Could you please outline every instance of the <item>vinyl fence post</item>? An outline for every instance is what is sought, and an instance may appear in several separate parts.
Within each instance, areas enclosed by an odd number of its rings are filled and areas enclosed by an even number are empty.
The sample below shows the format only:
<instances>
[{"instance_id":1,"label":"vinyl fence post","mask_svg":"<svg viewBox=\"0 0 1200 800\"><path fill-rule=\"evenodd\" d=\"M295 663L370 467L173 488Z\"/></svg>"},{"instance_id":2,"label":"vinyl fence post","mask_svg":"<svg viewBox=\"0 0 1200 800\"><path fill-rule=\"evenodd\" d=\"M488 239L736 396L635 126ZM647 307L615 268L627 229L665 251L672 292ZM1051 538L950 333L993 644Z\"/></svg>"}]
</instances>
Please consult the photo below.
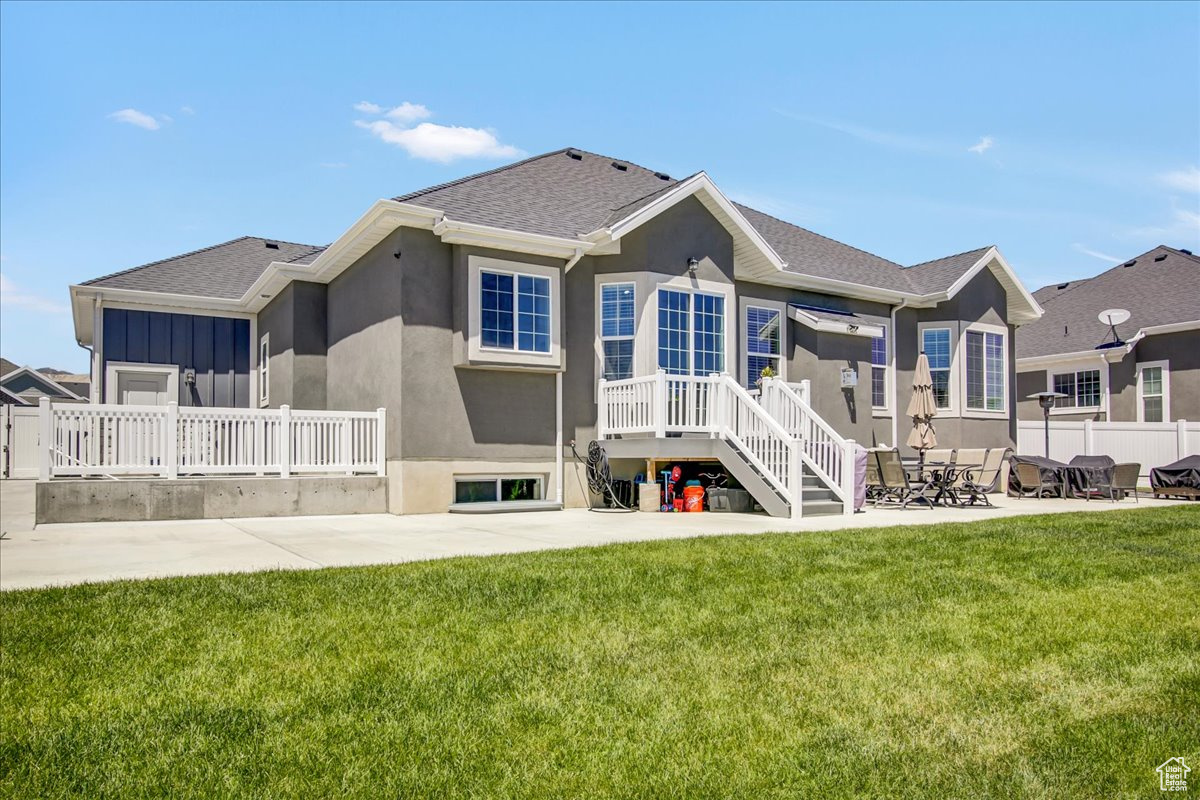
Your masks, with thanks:
<instances>
[{"instance_id":1,"label":"vinyl fence post","mask_svg":"<svg viewBox=\"0 0 1200 800\"><path fill-rule=\"evenodd\" d=\"M340 433L340 442L341 458L344 463L346 475L351 475L355 472L351 450L351 420L348 416L343 418Z\"/></svg>"},{"instance_id":2,"label":"vinyl fence post","mask_svg":"<svg viewBox=\"0 0 1200 800\"><path fill-rule=\"evenodd\" d=\"M41 397L39 401L39 481L49 481L51 477L52 467L53 435L52 416L52 406L49 397Z\"/></svg>"},{"instance_id":3,"label":"vinyl fence post","mask_svg":"<svg viewBox=\"0 0 1200 800\"><path fill-rule=\"evenodd\" d=\"M254 418L254 459L255 473L258 477L264 475L265 469L267 448L265 439L266 435L266 429L265 418L260 414Z\"/></svg>"},{"instance_id":4,"label":"vinyl fence post","mask_svg":"<svg viewBox=\"0 0 1200 800\"><path fill-rule=\"evenodd\" d=\"M1177 455L1177 460L1187 456L1187 421L1184 419L1178 419L1176 423Z\"/></svg>"},{"instance_id":5,"label":"vinyl fence post","mask_svg":"<svg viewBox=\"0 0 1200 800\"><path fill-rule=\"evenodd\" d=\"M1084 454L1089 456L1094 454L1095 449L1094 442L1094 436L1093 421L1089 419L1084 421L1083 425L1084 441Z\"/></svg>"},{"instance_id":6,"label":"vinyl fence post","mask_svg":"<svg viewBox=\"0 0 1200 800\"><path fill-rule=\"evenodd\" d=\"M386 423L387 413L385 408L377 408L378 419L376 433L376 443L377 475L380 477L386 477Z\"/></svg>"},{"instance_id":7,"label":"vinyl fence post","mask_svg":"<svg viewBox=\"0 0 1200 800\"><path fill-rule=\"evenodd\" d=\"M280 408L280 430L279 435L280 477L285 478L290 477L292 453L292 444L293 438L290 406L284 403Z\"/></svg>"},{"instance_id":8,"label":"vinyl fence post","mask_svg":"<svg viewBox=\"0 0 1200 800\"><path fill-rule=\"evenodd\" d=\"M172 401L167 404L167 412L165 416L162 434L163 444L160 452L167 479L176 479L178 475L178 433L179 413L177 401Z\"/></svg>"}]
</instances>

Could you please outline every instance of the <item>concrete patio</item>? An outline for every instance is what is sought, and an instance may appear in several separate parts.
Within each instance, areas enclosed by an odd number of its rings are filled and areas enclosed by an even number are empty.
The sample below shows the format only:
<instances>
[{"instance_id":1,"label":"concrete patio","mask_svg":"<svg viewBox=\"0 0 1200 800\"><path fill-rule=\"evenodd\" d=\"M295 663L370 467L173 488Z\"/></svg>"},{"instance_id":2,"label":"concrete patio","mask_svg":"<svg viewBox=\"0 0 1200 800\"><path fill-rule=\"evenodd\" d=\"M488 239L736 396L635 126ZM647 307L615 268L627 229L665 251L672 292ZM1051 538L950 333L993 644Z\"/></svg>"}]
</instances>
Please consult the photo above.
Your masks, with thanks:
<instances>
[{"instance_id":1,"label":"concrete patio","mask_svg":"<svg viewBox=\"0 0 1200 800\"><path fill-rule=\"evenodd\" d=\"M151 522L74 523L33 526L34 481L0 482L0 589L6 590L101 581L186 575L392 563L471 555L490 555L651 540L784 531L808 531L994 519L1017 515L1134 509L1131 499L1115 504L1105 501L1016 499L993 495L996 508L872 509L851 517L831 516L792 521L758 515L712 514L594 513L583 510L482 515L441 514L398 516L384 514ZM1140 508L1173 505L1179 502L1142 498Z\"/></svg>"}]
</instances>

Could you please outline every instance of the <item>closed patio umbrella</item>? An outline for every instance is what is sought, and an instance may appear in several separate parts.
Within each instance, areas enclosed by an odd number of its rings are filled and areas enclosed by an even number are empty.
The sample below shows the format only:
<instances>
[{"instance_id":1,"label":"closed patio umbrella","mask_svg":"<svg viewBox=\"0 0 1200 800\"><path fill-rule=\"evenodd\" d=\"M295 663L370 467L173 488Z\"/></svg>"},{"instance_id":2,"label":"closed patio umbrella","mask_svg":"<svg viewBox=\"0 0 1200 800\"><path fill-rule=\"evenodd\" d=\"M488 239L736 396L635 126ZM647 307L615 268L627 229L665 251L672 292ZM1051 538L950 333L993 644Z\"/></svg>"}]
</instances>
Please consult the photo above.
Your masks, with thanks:
<instances>
[{"instance_id":1,"label":"closed patio umbrella","mask_svg":"<svg viewBox=\"0 0 1200 800\"><path fill-rule=\"evenodd\" d=\"M937 446L936 434L932 422L937 412L936 404L933 392L932 380L927 356L922 352L919 356L913 379L913 393L907 411L913 422L913 428L907 440L907 445L919 451L919 460L923 462L925 450Z\"/></svg>"}]
</instances>

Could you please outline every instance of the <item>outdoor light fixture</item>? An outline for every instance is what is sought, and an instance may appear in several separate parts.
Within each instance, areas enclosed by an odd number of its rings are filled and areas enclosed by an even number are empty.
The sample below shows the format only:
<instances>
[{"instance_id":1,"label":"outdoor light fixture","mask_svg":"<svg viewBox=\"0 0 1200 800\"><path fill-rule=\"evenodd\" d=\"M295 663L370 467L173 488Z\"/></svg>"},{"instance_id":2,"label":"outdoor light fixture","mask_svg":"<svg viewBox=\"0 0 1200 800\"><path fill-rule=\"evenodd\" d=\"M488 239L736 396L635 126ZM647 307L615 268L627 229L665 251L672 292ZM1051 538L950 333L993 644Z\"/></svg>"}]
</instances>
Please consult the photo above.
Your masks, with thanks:
<instances>
[{"instance_id":1,"label":"outdoor light fixture","mask_svg":"<svg viewBox=\"0 0 1200 800\"><path fill-rule=\"evenodd\" d=\"M693 257L688 259L687 264L689 274L695 276L698 266L699 260Z\"/></svg>"},{"instance_id":2,"label":"outdoor light fixture","mask_svg":"<svg viewBox=\"0 0 1200 800\"><path fill-rule=\"evenodd\" d=\"M1049 423L1050 409L1054 407L1055 401L1059 398L1064 398L1069 396L1063 393L1050 391L1046 391L1031 395L1026 399L1036 399L1043 410L1044 415L1045 435L1045 457L1049 458L1050 443L1049 428Z\"/></svg>"}]
</instances>

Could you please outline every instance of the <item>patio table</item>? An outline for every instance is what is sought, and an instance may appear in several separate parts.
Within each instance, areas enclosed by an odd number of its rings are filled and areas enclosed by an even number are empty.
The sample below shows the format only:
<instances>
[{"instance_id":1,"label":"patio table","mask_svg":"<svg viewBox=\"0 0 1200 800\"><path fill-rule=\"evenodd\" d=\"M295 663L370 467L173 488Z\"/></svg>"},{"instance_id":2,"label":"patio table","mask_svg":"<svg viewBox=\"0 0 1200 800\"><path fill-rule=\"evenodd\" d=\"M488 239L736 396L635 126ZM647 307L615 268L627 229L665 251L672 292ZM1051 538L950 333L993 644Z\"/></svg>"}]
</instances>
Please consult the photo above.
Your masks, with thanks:
<instances>
[{"instance_id":1,"label":"patio table","mask_svg":"<svg viewBox=\"0 0 1200 800\"><path fill-rule=\"evenodd\" d=\"M1110 456L1085 456L1081 455L1072 458L1071 462L1062 468L1066 479L1066 489L1071 496L1088 498L1092 491L1092 487L1111 483L1115 462Z\"/></svg>"},{"instance_id":2,"label":"patio table","mask_svg":"<svg viewBox=\"0 0 1200 800\"><path fill-rule=\"evenodd\" d=\"M982 469L983 464L965 463L955 463L939 461L930 461L920 462L911 460L906 462L902 462L906 470L917 473L918 479L923 480L922 472L929 470L931 486L937 490L933 498L924 498L932 505L959 505L957 494L953 487L959 476L964 473L969 477L972 470Z\"/></svg>"}]
</instances>

